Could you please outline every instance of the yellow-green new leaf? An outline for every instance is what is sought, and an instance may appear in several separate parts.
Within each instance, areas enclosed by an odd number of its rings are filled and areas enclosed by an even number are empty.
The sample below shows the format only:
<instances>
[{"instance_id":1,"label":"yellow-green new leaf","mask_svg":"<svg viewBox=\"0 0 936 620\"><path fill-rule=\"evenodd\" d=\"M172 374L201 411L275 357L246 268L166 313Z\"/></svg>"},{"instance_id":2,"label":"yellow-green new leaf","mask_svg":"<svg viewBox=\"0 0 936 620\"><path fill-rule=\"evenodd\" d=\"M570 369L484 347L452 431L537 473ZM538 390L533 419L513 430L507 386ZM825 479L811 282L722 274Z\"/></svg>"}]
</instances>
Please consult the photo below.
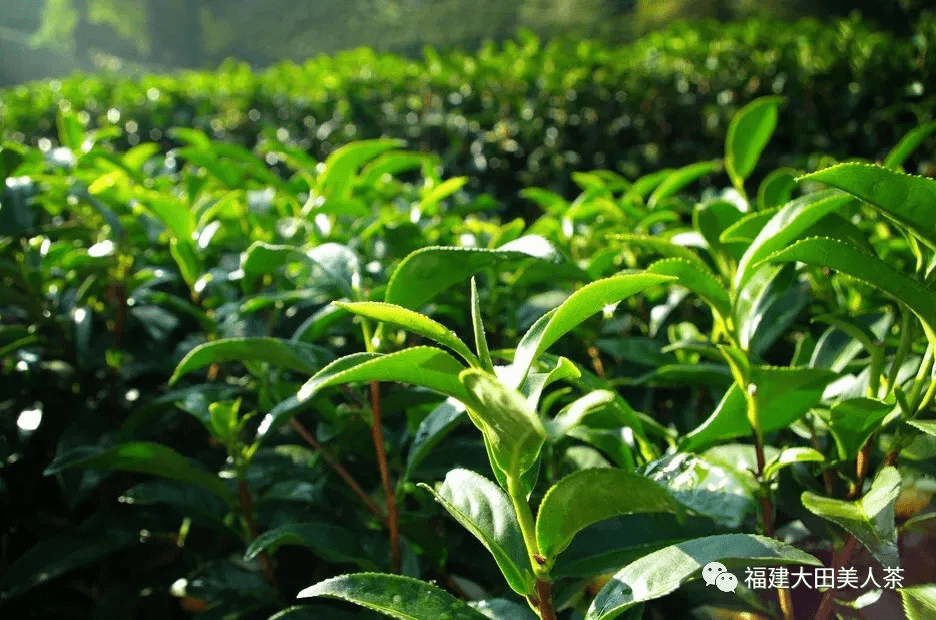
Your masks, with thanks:
<instances>
[{"instance_id":1,"label":"yellow-green new leaf","mask_svg":"<svg viewBox=\"0 0 936 620\"><path fill-rule=\"evenodd\" d=\"M499 468L507 477L520 475L532 467L547 436L546 431L538 415L529 407L522 394L500 382L496 376L480 370L469 369L462 372L459 378L466 391L464 400L472 421L483 433L495 471Z\"/></svg>"},{"instance_id":2,"label":"yellow-green new leaf","mask_svg":"<svg viewBox=\"0 0 936 620\"><path fill-rule=\"evenodd\" d=\"M327 387L349 383L384 381L408 383L428 388L463 401L468 397L458 378L458 373L465 368L448 353L433 347L415 347L389 354L365 353L354 354L338 359L318 372L302 386L297 395L298 402L307 400L320 390Z\"/></svg>"},{"instance_id":3,"label":"yellow-green new leaf","mask_svg":"<svg viewBox=\"0 0 936 620\"><path fill-rule=\"evenodd\" d=\"M478 360L464 342L452 331L436 321L424 315L409 309L393 304L381 302L333 302L336 306L354 314L397 326L430 339L451 349L459 355L472 366L479 366Z\"/></svg>"},{"instance_id":4,"label":"yellow-green new leaf","mask_svg":"<svg viewBox=\"0 0 936 620\"><path fill-rule=\"evenodd\" d=\"M666 283L675 279L670 276L646 273L615 276L599 280L583 287L571 295L559 306L536 321L523 337L517 347L512 368L512 388L521 385L531 365L541 353L587 318L608 306L655 285Z\"/></svg>"},{"instance_id":5,"label":"yellow-green new leaf","mask_svg":"<svg viewBox=\"0 0 936 620\"><path fill-rule=\"evenodd\" d=\"M784 102L784 97L762 97L746 105L732 118L726 139L725 167L735 187L741 189L745 180L753 171L761 155L776 127L778 119L778 108Z\"/></svg>"}]
</instances>

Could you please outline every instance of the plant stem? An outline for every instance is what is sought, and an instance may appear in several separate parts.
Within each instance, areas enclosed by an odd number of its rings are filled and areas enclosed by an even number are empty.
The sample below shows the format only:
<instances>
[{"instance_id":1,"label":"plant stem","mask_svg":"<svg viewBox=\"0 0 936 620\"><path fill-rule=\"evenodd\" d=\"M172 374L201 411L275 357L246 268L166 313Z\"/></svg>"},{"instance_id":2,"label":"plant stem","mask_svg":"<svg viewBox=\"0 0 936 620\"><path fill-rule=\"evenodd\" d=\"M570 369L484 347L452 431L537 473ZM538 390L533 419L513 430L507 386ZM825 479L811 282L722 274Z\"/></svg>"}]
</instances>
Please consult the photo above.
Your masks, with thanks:
<instances>
[{"instance_id":1,"label":"plant stem","mask_svg":"<svg viewBox=\"0 0 936 620\"><path fill-rule=\"evenodd\" d=\"M755 450L757 465L755 476L759 485L759 499L761 511L761 523L764 537L774 538L775 533L775 526L773 513L774 509L770 496L769 481L764 480L764 471L766 467L763 432L759 423L759 412L756 386L752 389L753 384L749 384L745 390L748 407L748 417L754 430ZM788 588L778 587L776 589L779 604L783 614L784 620L794 620L792 598Z\"/></svg>"},{"instance_id":2,"label":"plant stem","mask_svg":"<svg viewBox=\"0 0 936 620\"><path fill-rule=\"evenodd\" d=\"M252 543L258 536L258 529L254 518L251 499L246 480L241 474L238 481L240 506L248 527L249 535ZM258 554L258 558L265 580L274 587L278 589L271 559L266 551L262 551Z\"/></svg>"},{"instance_id":3,"label":"plant stem","mask_svg":"<svg viewBox=\"0 0 936 620\"><path fill-rule=\"evenodd\" d=\"M381 418L379 383L371 381L370 386L372 417L372 430L373 442L375 446L381 480L386 501L386 521L389 532L391 549L391 561L393 573L400 574L402 566L399 533L399 517L395 493L390 480L388 463L384 445L384 439Z\"/></svg>"},{"instance_id":4,"label":"plant stem","mask_svg":"<svg viewBox=\"0 0 936 620\"><path fill-rule=\"evenodd\" d=\"M857 545L857 539L850 535L842 550L833 562L834 569L837 571L843 567L849 560ZM827 620L832 610L832 602L835 592L835 588L830 588L824 593L819 607L814 617L814 620Z\"/></svg>"},{"instance_id":5,"label":"plant stem","mask_svg":"<svg viewBox=\"0 0 936 620\"><path fill-rule=\"evenodd\" d=\"M351 475L310 432L298 420L294 418L290 420L290 425L300 437L316 450L329 465L358 497L362 500L366 508L386 525L387 521L386 515L368 494L362 488Z\"/></svg>"},{"instance_id":6,"label":"plant stem","mask_svg":"<svg viewBox=\"0 0 936 620\"><path fill-rule=\"evenodd\" d=\"M552 583L548 573L547 561L540 553L535 534L535 528L533 516L528 504L519 474L508 473L507 477L508 493L514 508L520 527L536 580L536 596L529 599L531 605L535 607L542 620L556 620L552 596Z\"/></svg>"},{"instance_id":7,"label":"plant stem","mask_svg":"<svg viewBox=\"0 0 936 620\"><path fill-rule=\"evenodd\" d=\"M538 579L536 583L536 588L538 600L538 610L542 620L556 620L555 610L554 609L552 595L552 585L551 581L542 581Z\"/></svg>"},{"instance_id":8,"label":"plant stem","mask_svg":"<svg viewBox=\"0 0 936 620\"><path fill-rule=\"evenodd\" d=\"M391 564L393 573L397 574L401 573L402 565L399 532L399 515L394 488L390 481L389 468L384 442L382 423L380 394L378 382L370 382L370 393L372 437L375 448L379 471L386 504L386 525L389 532L391 551ZM362 333L366 351L370 353L375 352L376 345L370 323L365 317L361 318Z\"/></svg>"}]
</instances>

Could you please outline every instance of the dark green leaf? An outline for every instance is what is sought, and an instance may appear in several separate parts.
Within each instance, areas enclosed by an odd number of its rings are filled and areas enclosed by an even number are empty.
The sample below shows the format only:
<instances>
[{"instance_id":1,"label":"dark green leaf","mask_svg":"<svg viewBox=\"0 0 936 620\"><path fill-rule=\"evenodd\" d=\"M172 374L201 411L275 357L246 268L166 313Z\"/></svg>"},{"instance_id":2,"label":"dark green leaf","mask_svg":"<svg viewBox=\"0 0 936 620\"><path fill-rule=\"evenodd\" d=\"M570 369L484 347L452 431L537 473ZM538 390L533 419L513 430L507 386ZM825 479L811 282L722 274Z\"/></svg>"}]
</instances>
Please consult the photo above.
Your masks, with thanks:
<instances>
[{"instance_id":1,"label":"dark green leaf","mask_svg":"<svg viewBox=\"0 0 936 620\"><path fill-rule=\"evenodd\" d=\"M7 599L21 594L32 588L71 571L94 562L114 552L138 544L138 536L127 530L110 529L93 531L78 531L71 534L46 538L25 552L7 567L0 581L0 600Z\"/></svg>"},{"instance_id":2,"label":"dark green leaf","mask_svg":"<svg viewBox=\"0 0 936 620\"><path fill-rule=\"evenodd\" d=\"M354 562L366 556L359 544L355 534L343 527L325 523L290 523L265 532L256 538L248 547L243 558L249 561L265 550L272 554L282 545L291 545L309 548L318 556L335 563Z\"/></svg>"},{"instance_id":3,"label":"dark green leaf","mask_svg":"<svg viewBox=\"0 0 936 620\"><path fill-rule=\"evenodd\" d=\"M426 456L462 419L466 414L464 404L453 398L448 398L434 409L420 424L409 450L404 476L408 478L413 474L418 466Z\"/></svg>"},{"instance_id":4,"label":"dark green leaf","mask_svg":"<svg viewBox=\"0 0 936 620\"><path fill-rule=\"evenodd\" d=\"M837 445L839 458L843 460L848 460L856 457L861 448L870 436L879 429L881 421L895 408L895 403L892 398L890 403L870 398L854 398L835 403L832 407L826 421Z\"/></svg>"},{"instance_id":5,"label":"dark green leaf","mask_svg":"<svg viewBox=\"0 0 936 620\"><path fill-rule=\"evenodd\" d=\"M173 480L194 484L214 493L223 499L230 505L236 505L237 501L221 478L192 464L189 460L165 445L151 442L131 442L104 449L93 447L77 448L57 456L45 471L45 475L52 475L70 468L89 468L113 471L128 471L150 474Z\"/></svg>"},{"instance_id":6,"label":"dark green leaf","mask_svg":"<svg viewBox=\"0 0 936 620\"><path fill-rule=\"evenodd\" d=\"M757 386L757 398L760 410L759 415L762 431L768 433L785 427L803 415L820 399L826 385L836 377L835 373L824 369L790 368L755 366L752 370L751 382ZM747 405L745 397L735 383L725 395L712 415L698 427L685 436L680 443L680 450L695 451L726 439L749 435L752 431L747 416Z\"/></svg>"}]
</instances>

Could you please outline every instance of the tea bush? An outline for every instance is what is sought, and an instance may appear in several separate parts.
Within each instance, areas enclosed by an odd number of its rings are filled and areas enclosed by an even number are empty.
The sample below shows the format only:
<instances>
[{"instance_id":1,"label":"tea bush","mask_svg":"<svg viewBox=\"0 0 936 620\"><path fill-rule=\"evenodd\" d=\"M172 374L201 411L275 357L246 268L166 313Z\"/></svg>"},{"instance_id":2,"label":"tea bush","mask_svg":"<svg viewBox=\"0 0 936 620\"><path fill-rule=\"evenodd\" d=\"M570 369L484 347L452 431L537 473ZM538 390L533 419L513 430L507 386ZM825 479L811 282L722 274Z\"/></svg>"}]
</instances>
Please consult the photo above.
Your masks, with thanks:
<instances>
[{"instance_id":1,"label":"tea bush","mask_svg":"<svg viewBox=\"0 0 936 620\"><path fill-rule=\"evenodd\" d=\"M634 178L604 169L574 173L575 198L530 185L522 193L542 214L532 222L497 218L488 198L462 192L469 179L443 175L444 156L408 150L400 140L376 139L345 143L320 162L301 146L268 139L259 153L181 125L170 131L175 150L147 141L128 148L109 127L88 130L75 109L55 116L56 148L42 149L7 141L0 152L0 409L4 530L0 609L24 616L257 618L609 618L718 617L743 609L768 617L820 619L902 605L909 620L930 618L936 599L923 540L932 540L934 347L936 182L902 170L936 130L936 122L915 127L875 164L855 160L816 170L768 169L761 156L795 107L775 96L757 99L733 116L719 157ZM884 587L826 589L756 586L744 569L770 566L855 568L893 577ZM740 577L733 594L700 585L702 568L715 560ZM698 187L709 176L721 189Z\"/></svg>"},{"instance_id":2,"label":"tea bush","mask_svg":"<svg viewBox=\"0 0 936 620\"><path fill-rule=\"evenodd\" d=\"M679 24L622 47L587 41L542 42L531 36L474 54L426 52L421 62L365 50L314 59L300 66L286 62L255 75L244 65L226 64L216 73L187 72L171 77L148 76L136 79L79 75L59 81L17 87L0 97L0 124L7 139L36 146L41 139L56 140L55 117L61 107L78 113L84 127L117 132L120 149L155 141L163 151L185 144L167 133L167 128L177 126L197 128L212 138L239 144L261 155L281 143L306 150L317 161L352 139L401 138L409 148L439 154L446 176L467 176L469 191L489 194L505 204L506 216L536 216L516 195L529 185L551 189L571 200L577 190L571 172L608 168L634 178L652 171L718 157L731 118L740 107L759 96L782 95L789 101L786 117L765 160L767 170L783 166L809 166L811 155L826 154L841 159L857 153L878 160L900 137L921 123L932 121L936 102L932 87L936 20L924 13L912 38L897 38L855 19L824 23L809 19L790 24L774 21Z\"/></svg>"}]
</instances>

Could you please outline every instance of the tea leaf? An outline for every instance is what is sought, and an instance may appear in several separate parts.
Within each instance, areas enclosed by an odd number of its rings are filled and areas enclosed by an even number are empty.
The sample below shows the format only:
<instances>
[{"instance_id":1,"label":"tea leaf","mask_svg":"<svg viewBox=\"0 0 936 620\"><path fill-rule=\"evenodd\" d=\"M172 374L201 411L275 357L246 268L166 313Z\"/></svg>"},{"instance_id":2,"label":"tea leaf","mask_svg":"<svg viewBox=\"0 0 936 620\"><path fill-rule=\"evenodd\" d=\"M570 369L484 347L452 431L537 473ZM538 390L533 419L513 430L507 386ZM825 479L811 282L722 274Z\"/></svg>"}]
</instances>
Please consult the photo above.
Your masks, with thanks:
<instances>
[{"instance_id":1,"label":"tea leaf","mask_svg":"<svg viewBox=\"0 0 936 620\"><path fill-rule=\"evenodd\" d=\"M536 321L523 337L517 347L512 368L513 377L511 381L514 387L520 386L535 359L552 344L587 318L611 304L616 303L647 288L673 280L672 277L646 273L616 276L597 281L583 287L571 295L559 306Z\"/></svg>"},{"instance_id":2,"label":"tea leaf","mask_svg":"<svg viewBox=\"0 0 936 620\"><path fill-rule=\"evenodd\" d=\"M885 158L883 163L884 167L897 170L902 166L911 153L931 135L936 129L936 122L932 122L920 126L910 131L893 147Z\"/></svg>"},{"instance_id":3,"label":"tea leaf","mask_svg":"<svg viewBox=\"0 0 936 620\"><path fill-rule=\"evenodd\" d=\"M331 562L355 562L367 556L358 543L358 538L349 529L326 523L289 523L264 532L249 545L244 554L245 561L250 561L262 551L275 552L277 548L283 545L301 546L313 550L318 556Z\"/></svg>"},{"instance_id":4,"label":"tea leaf","mask_svg":"<svg viewBox=\"0 0 936 620\"><path fill-rule=\"evenodd\" d=\"M897 545L897 531L895 525L895 501L900 491L901 481L900 473L893 467L885 467L876 476L869 490L860 500L849 502L820 496L807 491L802 494L803 506L811 512L837 524L849 532L865 546L884 567L897 567L900 561Z\"/></svg>"},{"instance_id":5,"label":"tea leaf","mask_svg":"<svg viewBox=\"0 0 936 620\"><path fill-rule=\"evenodd\" d=\"M757 399L760 407L759 416L763 432L768 433L785 427L806 413L821 397L826 386L837 374L824 369L796 368L784 368L764 366L752 366L750 382L757 386ZM680 440L680 450L697 451L720 441L750 434L751 428L747 418L747 404L744 396L737 384L733 384L709 418Z\"/></svg>"},{"instance_id":6,"label":"tea leaf","mask_svg":"<svg viewBox=\"0 0 936 620\"><path fill-rule=\"evenodd\" d=\"M729 317L731 313L731 306L728 294L720 282L714 277L706 272L699 271L690 263L681 259L664 259L651 265L646 269L646 273L653 273L678 278L673 284L684 286L697 295L710 306L717 316L723 319Z\"/></svg>"},{"instance_id":7,"label":"tea leaf","mask_svg":"<svg viewBox=\"0 0 936 620\"><path fill-rule=\"evenodd\" d=\"M730 123L726 139L725 167L735 187L741 189L745 180L753 171L763 150L769 141L777 125L779 106L785 101L784 97L761 97L748 104L735 114Z\"/></svg>"},{"instance_id":8,"label":"tea leaf","mask_svg":"<svg viewBox=\"0 0 936 620\"><path fill-rule=\"evenodd\" d=\"M400 327L435 341L453 350L472 366L479 366L479 361L465 343L461 341L455 333L439 323L415 311L392 304L380 302L333 302L336 306L356 315L365 317Z\"/></svg>"},{"instance_id":9,"label":"tea leaf","mask_svg":"<svg viewBox=\"0 0 936 620\"><path fill-rule=\"evenodd\" d=\"M870 398L854 398L835 403L832 407L827 417L827 423L837 446L839 458L846 460L854 458L867 440L875 431L879 430L880 424L889 413L895 409L895 403L892 398L890 403Z\"/></svg>"},{"instance_id":10,"label":"tea leaf","mask_svg":"<svg viewBox=\"0 0 936 620\"><path fill-rule=\"evenodd\" d=\"M721 170L722 163L719 159L691 164L674 171L666 177L664 181L658 185L647 201L648 209L654 209L659 202L677 193L686 186L698 179Z\"/></svg>"},{"instance_id":11,"label":"tea leaf","mask_svg":"<svg viewBox=\"0 0 936 620\"><path fill-rule=\"evenodd\" d=\"M389 381L416 384L464 401L467 396L464 388L458 378L458 374L464 367L450 355L439 349L431 347L414 347L401 351L388 354L366 353L354 354L338 359L319 371L302 386L297 397L300 402L308 399L325 387L349 383L380 381Z\"/></svg>"},{"instance_id":12,"label":"tea leaf","mask_svg":"<svg viewBox=\"0 0 936 620\"><path fill-rule=\"evenodd\" d=\"M404 473L404 477L409 478L421 462L446 434L461 422L466 413L464 405L454 398L449 398L440 404L420 423L410 448Z\"/></svg>"},{"instance_id":13,"label":"tea leaf","mask_svg":"<svg viewBox=\"0 0 936 620\"><path fill-rule=\"evenodd\" d=\"M683 509L662 486L644 476L617 469L589 469L576 472L563 478L547 492L540 506L536 524L536 535L540 553L550 560L567 548L576 534L591 525L612 517L628 514L665 512L680 513Z\"/></svg>"},{"instance_id":14,"label":"tea leaf","mask_svg":"<svg viewBox=\"0 0 936 620\"><path fill-rule=\"evenodd\" d=\"M796 171L791 168L781 168L773 171L767 176L759 186L757 200L759 206L761 210L779 207L787 203L790 199L797 184L795 179Z\"/></svg>"},{"instance_id":15,"label":"tea leaf","mask_svg":"<svg viewBox=\"0 0 936 620\"><path fill-rule=\"evenodd\" d=\"M475 342L475 346L481 367L490 372L494 371L493 362L489 350L486 336L481 315L480 302L476 282L474 278L471 279L471 310L472 324Z\"/></svg>"},{"instance_id":16,"label":"tea leaf","mask_svg":"<svg viewBox=\"0 0 936 620\"><path fill-rule=\"evenodd\" d=\"M936 436L936 421L926 420L908 420L907 423L916 428L931 436Z\"/></svg>"},{"instance_id":17,"label":"tea leaf","mask_svg":"<svg viewBox=\"0 0 936 620\"><path fill-rule=\"evenodd\" d=\"M483 432L493 467L507 476L518 476L527 471L534 465L547 434L537 414L530 409L522 395L499 381L495 376L483 371L469 369L463 371L459 377L466 390L466 397L462 399L468 407L468 412L473 423Z\"/></svg>"},{"instance_id":18,"label":"tea leaf","mask_svg":"<svg viewBox=\"0 0 936 620\"><path fill-rule=\"evenodd\" d=\"M834 166L800 177L799 181L813 181L839 188L866 202L888 218L908 229L931 248L936 248L936 180L923 177L917 177L878 166L856 163L847 163Z\"/></svg>"},{"instance_id":19,"label":"tea leaf","mask_svg":"<svg viewBox=\"0 0 936 620\"><path fill-rule=\"evenodd\" d=\"M798 261L837 270L878 289L892 296L912 310L921 320L930 342L936 342L936 294L915 280L894 269L876 257L870 256L844 243L823 238L810 238L796 242L791 246L772 255L767 260L774 262Z\"/></svg>"},{"instance_id":20,"label":"tea leaf","mask_svg":"<svg viewBox=\"0 0 936 620\"><path fill-rule=\"evenodd\" d=\"M299 342L267 337L223 339L201 344L188 353L179 364L169 382L171 386L183 375L208 365L233 361L245 362L249 361L264 362L303 374L312 374L319 370L325 362L332 357L330 351L321 347Z\"/></svg>"},{"instance_id":21,"label":"tea leaf","mask_svg":"<svg viewBox=\"0 0 936 620\"><path fill-rule=\"evenodd\" d=\"M785 448L775 458L768 462L764 470L763 475L764 479L769 480L773 479L785 467L800 462L820 462L825 460L822 453L812 448L802 447Z\"/></svg>"},{"instance_id":22,"label":"tea leaf","mask_svg":"<svg viewBox=\"0 0 936 620\"><path fill-rule=\"evenodd\" d=\"M898 589L902 600L904 612L909 620L927 620L936 616L936 584L926 584Z\"/></svg>"},{"instance_id":23,"label":"tea leaf","mask_svg":"<svg viewBox=\"0 0 936 620\"><path fill-rule=\"evenodd\" d=\"M373 573L359 573L334 577L304 589L297 594L297 598L322 597L348 601L398 620L486 620L485 616L472 608L465 602L454 597L436 586L408 577L396 575Z\"/></svg>"},{"instance_id":24,"label":"tea leaf","mask_svg":"<svg viewBox=\"0 0 936 620\"><path fill-rule=\"evenodd\" d=\"M789 203L782 207L763 227L743 255L737 269L734 284L735 288L740 288L745 284L760 261L766 258L772 253L788 246L814 224L828 214L835 212L854 199L833 190L812 193Z\"/></svg>"},{"instance_id":25,"label":"tea leaf","mask_svg":"<svg viewBox=\"0 0 936 620\"><path fill-rule=\"evenodd\" d=\"M237 505L237 501L228 487L218 476L195 466L187 459L167 446L152 442L132 442L122 444L103 450L95 446L87 446L76 448L59 455L55 459L45 470L44 475L52 475L71 468L96 469L111 471L127 471L157 475L164 478L195 484L219 496L231 506Z\"/></svg>"},{"instance_id":26,"label":"tea leaf","mask_svg":"<svg viewBox=\"0 0 936 620\"><path fill-rule=\"evenodd\" d=\"M133 532L119 529L90 531L78 531L65 535L48 537L27 550L9 565L0 579L0 600L12 598L68 572L87 565L115 552L138 544L138 537Z\"/></svg>"},{"instance_id":27,"label":"tea leaf","mask_svg":"<svg viewBox=\"0 0 936 620\"><path fill-rule=\"evenodd\" d=\"M499 486L480 475L468 470L456 469L448 473L438 492L423 483L419 486L430 491L438 502L460 523L481 541L493 556L510 587L521 596L528 596L535 593L535 579L515 511L509 497Z\"/></svg>"},{"instance_id":28,"label":"tea leaf","mask_svg":"<svg viewBox=\"0 0 936 620\"><path fill-rule=\"evenodd\" d=\"M621 234L614 238L625 243L625 247L634 246L671 258L676 258L688 261L698 270L707 273L712 273L711 267L694 252L686 247L658 237L632 234Z\"/></svg>"},{"instance_id":29,"label":"tea leaf","mask_svg":"<svg viewBox=\"0 0 936 620\"><path fill-rule=\"evenodd\" d=\"M320 194L329 198L346 198L361 167L378 156L387 151L404 146L401 141L393 139L364 140L347 144L338 148L328 156L324 163L324 170L317 179L317 189Z\"/></svg>"},{"instance_id":30,"label":"tea leaf","mask_svg":"<svg viewBox=\"0 0 936 620\"><path fill-rule=\"evenodd\" d=\"M454 247L426 247L409 254L397 267L390 278L385 297L386 302L416 310L440 293L485 268L493 266L504 260L517 260L535 258L546 260L555 260L557 256L551 245L542 238L523 237L498 250Z\"/></svg>"},{"instance_id":31,"label":"tea leaf","mask_svg":"<svg viewBox=\"0 0 936 620\"><path fill-rule=\"evenodd\" d=\"M743 534L729 534L705 537L673 545L654 552L628 565L618 572L598 594L588 609L585 620L610 620L637 604L664 596L676 590L683 584L700 578L702 568L710 562L719 561L730 569L751 565L802 564L823 566L818 559L791 546L766 537Z\"/></svg>"}]
</instances>

